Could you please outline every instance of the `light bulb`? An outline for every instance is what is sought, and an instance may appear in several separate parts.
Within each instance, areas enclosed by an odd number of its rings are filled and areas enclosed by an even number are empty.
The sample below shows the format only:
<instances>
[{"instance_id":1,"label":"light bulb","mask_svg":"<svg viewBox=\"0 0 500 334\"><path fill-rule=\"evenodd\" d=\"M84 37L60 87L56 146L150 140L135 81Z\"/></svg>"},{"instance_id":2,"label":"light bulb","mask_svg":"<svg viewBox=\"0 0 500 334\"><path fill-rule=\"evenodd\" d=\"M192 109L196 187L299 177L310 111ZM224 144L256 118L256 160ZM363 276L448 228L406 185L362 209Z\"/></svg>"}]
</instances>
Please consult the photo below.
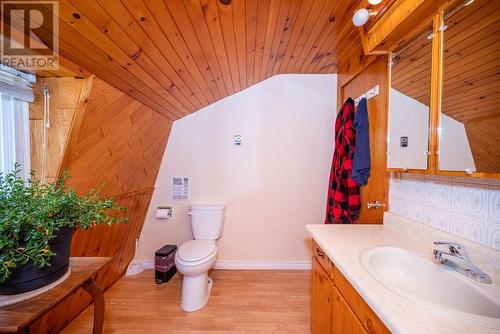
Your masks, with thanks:
<instances>
[{"instance_id":1,"label":"light bulb","mask_svg":"<svg viewBox=\"0 0 500 334\"><path fill-rule=\"evenodd\" d=\"M383 1L381 0L368 0L368 2L372 5L377 5L381 3Z\"/></svg>"},{"instance_id":2,"label":"light bulb","mask_svg":"<svg viewBox=\"0 0 500 334\"><path fill-rule=\"evenodd\" d=\"M354 14L352 20L353 24L358 27L363 26L368 20L370 16L370 14L368 10L364 8L360 8L362 9L358 9Z\"/></svg>"}]
</instances>

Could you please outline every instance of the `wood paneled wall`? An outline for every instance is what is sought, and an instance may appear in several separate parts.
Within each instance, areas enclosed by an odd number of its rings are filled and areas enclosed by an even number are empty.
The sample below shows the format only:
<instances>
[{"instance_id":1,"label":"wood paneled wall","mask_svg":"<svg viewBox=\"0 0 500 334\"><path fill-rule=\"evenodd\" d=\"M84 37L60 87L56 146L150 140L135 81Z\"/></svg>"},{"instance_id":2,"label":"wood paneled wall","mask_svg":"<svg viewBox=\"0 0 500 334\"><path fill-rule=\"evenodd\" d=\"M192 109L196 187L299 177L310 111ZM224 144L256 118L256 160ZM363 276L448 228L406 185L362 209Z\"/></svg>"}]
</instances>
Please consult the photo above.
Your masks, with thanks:
<instances>
[{"instance_id":1,"label":"wood paneled wall","mask_svg":"<svg viewBox=\"0 0 500 334\"><path fill-rule=\"evenodd\" d=\"M30 137L31 169L35 171L35 177L41 178L43 159L43 132L45 127L46 136L45 173L45 181L50 182L56 178L63 155L70 129L71 121L73 117L77 106L84 80L71 77L63 78L39 78L33 88L35 96L34 102L30 104L29 108L30 130ZM49 118L44 121L44 96L42 93L42 87L47 87L50 94L50 106L49 110L50 114ZM46 128L46 124L50 119L50 127Z\"/></svg>"},{"instance_id":2,"label":"wood paneled wall","mask_svg":"<svg viewBox=\"0 0 500 334\"><path fill-rule=\"evenodd\" d=\"M172 123L171 120L100 79L96 78L92 88L80 127L72 130L78 132L77 140L66 150L71 153L61 169L69 168L71 174L70 185L74 187L80 192L86 192L103 184L103 194L114 196L150 188L154 185Z\"/></svg>"},{"instance_id":3,"label":"wood paneled wall","mask_svg":"<svg viewBox=\"0 0 500 334\"><path fill-rule=\"evenodd\" d=\"M359 46L354 46L353 54L361 51L362 57L354 58L342 67L338 78L339 104L343 103L348 97L356 98L375 86L379 84L379 95L368 101L371 165L370 177L366 186L361 187L361 211L357 222L363 224L383 224L383 212L388 209L389 174L386 169L388 105L387 56L371 56L365 57ZM382 205L381 209L367 209L367 202L373 202L378 200Z\"/></svg>"},{"instance_id":4,"label":"wood paneled wall","mask_svg":"<svg viewBox=\"0 0 500 334\"><path fill-rule=\"evenodd\" d=\"M99 286L106 289L122 276L133 256L135 240L139 235L142 227L152 194L152 189L114 197L119 204L128 208L126 215L129 220L128 225L101 226L85 232L79 231L73 238L72 256L109 256L113 257L112 263L94 277ZM90 304L90 297L83 289L79 289L43 317L37 320L30 328L30 333L38 333L42 334L57 333L83 311Z\"/></svg>"},{"instance_id":5,"label":"wood paneled wall","mask_svg":"<svg viewBox=\"0 0 500 334\"><path fill-rule=\"evenodd\" d=\"M152 194L154 185L172 124L171 120L103 81L92 77L85 81L93 83L90 95L76 111L61 170L68 169L71 176L69 184L81 193L103 186L102 190L105 195L114 197L117 203L127 208L128 223L110 226L99 226L87 231L78 231L74 234L71 256L113 256L113 262L103 271L98 273L96 280L102 288L107 288L125 273L127 267L134 255L135 240L139 237ZM84 291L79 291L33 325L30 332L37 333L56 333L81 312L89 304L89 299Z\"/></svg>"}]
</instances>

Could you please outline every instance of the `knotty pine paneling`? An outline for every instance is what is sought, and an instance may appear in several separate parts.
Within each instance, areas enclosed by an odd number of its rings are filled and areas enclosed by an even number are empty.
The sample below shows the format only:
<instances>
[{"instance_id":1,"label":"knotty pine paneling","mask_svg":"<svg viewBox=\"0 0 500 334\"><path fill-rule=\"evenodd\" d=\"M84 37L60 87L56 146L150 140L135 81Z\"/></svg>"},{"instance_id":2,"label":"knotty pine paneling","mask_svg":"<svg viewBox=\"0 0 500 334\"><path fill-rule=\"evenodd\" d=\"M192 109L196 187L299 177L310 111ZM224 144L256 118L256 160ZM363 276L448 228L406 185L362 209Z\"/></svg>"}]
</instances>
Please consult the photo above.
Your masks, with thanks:
<instances>
[{"instance_id":1,"label":"knotty pine paneling","mask_svg":"<svg viewBox=\"0 0 500 334\"><path fill-rule=\"evenodd\" d=\"M139 237L152 194L153 189L146 190L139 192L118 196L114 199L121 205L130 208L125 215L129 220L128 225L100 226L86 232L78 231L73 239L72 250L72 256L100 256L113 257L113 261L103 270L98 273L94 278L100 287L106 289L122 276L134 254L135 239ZM57 333L83 311L90 304L90 298L84 289L80 289L31 325L29 329L30 333L42 333L46 334Z\"/></svg>"},{"instance_id":2,"label":"knotty pine paneling","mask_svg":"<svg viewBox=\"0 0 500 334\"><path fill-rule=\"evenodd\" d=\"M360 35L351 22L352 15L359 5L360 0L232 0L228 6L217 0L106 0L86 1L68 0L60 2L60 54L133 97L138 101L174 120L277 74L284 73L337 73L341 54Z\"/></svg>"},{"instance_id":3,"label":"knotty pine paneling","mask_svg":"<svg viewBox=\"0 0 500 334\"><path fill-rule=\"evenodd\" d=\"M43 159L42 147L43 143L43 132L45 128L46 133L45 178L45 182L51 182L56 178L60 164L64 154L64 150L70 129L71 121L75 112L78 101L83 84L84 79L78 79L71 77L59 78L55 77L49 78L39 78L34 85L33 89L35 97L34 102L29 105L31 169L35 171L35 177L41 178ZM42 93L42 87L47 87L50 95L49 118L44 120L44 97ZM46 129L45 126L50 120L50 127Z\"/></svg>"},{"instance_id":4,"label":"knotty pine paneling","mask_svg":"<svg viewBox=\"0 0 500 334\"><path fill-rule=\"evenodd\" d=\"M110 85L101 79L90 77L92 88L83 108L75 114L82 119L73 123L61 170L69 170L71 177L68 183L80 193L85 193L92 189L102 187L102 192L107 196L113 196L118 204L128 209L125 215L130 221L126 224L121 224L110 226L98 226L86 231L79 230L74 234L71 253L72 256L106 256L113 257L112 263L96 275L95 279L105 290L124 274L129 263L133 259L135 248L135 241L140 235L151 197L154 185L172 124L170 119ZM30 333L57 333L81 312L89 303L90 299L84 291L79 291L31 326Z\"/></svg>"},{"instance_id":5,"label":"knotty pine paneling","mask_svg":"<svg viewBox=\"0 0 500 334\"><path fill-rule=\"evenodd\" d=\"M500 158L500 147L496 144L500 142L500 134L498 130L500 127L500 117L496 117L480 120L475 120L465 123L465 128L471 151L473 156L476 169L481 172L498 173L500 168L499 164Z\"/></svg>"},{"instance_id":6,"label":"knotty pine paneling","mask_svg":"<svg viewBox=\"0 0 500 334\"><path fill-rule=\"evenodd\" d=\"M71 155L65 168L69 169L72 177L69 184L81 192L85 192L103 185L103 193L109 196L114 196L153 187L172 124L171 120L100 79L96 78L90 94L84 116L79 129L78 139L70 149Z\"/></svg>"},{"instance_id":7,"label":"knotty pine paneling","mask_svg":"<svg viewBox=\"0 0 500 334\"><path fill-rule=\"evenodd\" d=\"M341 66L338 81L338 101L340 106L348 97L356 98L375 86L379 84L379 95L371 99L367 103L369 122L371 166L370 175L367 185L360 188L361 210L357 223L364 224L383 224L383 213L387 210L388 206L389 174L386 169L388 106L387 58L384 54L377 57L373 55L368 57L350 58L354 60ZM383 206L379 209L367 210L367 202L379 201ZM360 45L351 51L356 54L360 50Z\"/></svg>"}]
</instances>

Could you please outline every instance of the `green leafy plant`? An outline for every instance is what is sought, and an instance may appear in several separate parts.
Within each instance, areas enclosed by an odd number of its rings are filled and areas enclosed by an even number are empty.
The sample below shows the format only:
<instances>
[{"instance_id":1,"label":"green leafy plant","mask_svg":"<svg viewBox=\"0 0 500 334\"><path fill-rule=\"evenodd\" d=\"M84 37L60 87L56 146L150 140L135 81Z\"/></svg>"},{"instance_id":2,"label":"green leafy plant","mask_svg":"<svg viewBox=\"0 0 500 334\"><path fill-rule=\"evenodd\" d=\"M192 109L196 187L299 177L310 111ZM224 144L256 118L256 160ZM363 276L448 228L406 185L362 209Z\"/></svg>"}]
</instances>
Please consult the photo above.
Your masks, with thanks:
<instances>
[{"instance_id":1,"label":"green leafy plant","mask_svg":"<svg viewBox=\"0 0 500 334\"><path fill-rule=\"evenodd\" d=\"M126 222L126 218L119 214L126 209L115 204L113 199L101 199L100 189L91 191L82 196L66 186L67 174L56 181L48 184L43 184L31 174L29 180L25 181L19 177L19 165L16 165L14 171L4 174L0 174L0 282L4 282L10 275L13 269L31 262L39 267L50 265L50 259L54 254L51 250L49 242L57 236L57 231L63 228L78 228L87 229L96 225Z\"/></svg>"}]
</instances>

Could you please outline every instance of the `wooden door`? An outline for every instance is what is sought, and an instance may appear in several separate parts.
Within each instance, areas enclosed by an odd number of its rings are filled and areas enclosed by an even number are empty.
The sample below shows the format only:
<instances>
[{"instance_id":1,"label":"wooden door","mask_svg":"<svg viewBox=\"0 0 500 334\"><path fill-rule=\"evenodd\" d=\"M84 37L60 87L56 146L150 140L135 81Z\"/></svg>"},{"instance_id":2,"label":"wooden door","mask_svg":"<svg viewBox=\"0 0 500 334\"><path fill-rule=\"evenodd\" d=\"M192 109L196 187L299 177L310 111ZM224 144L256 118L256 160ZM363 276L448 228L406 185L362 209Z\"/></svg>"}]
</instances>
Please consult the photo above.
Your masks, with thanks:
<instances>
[{"instance_id":1,"label":"wooden door","mask_svg":"<svg viewBox=\"0 0 500 334\"><path fill-rule=\"evenodd\" d=\"M314 256L312 260L311 281L311 326L312 334L331 334L332 316L333 288L334 290L333 282Z\"/></svg>"},{"instance_id":2,"label":"wooden door","mask_svg":"<svg viewBox=\"0 0 500 334\"><path fill-rule=\"evenodd\" d=\"M367 334L367 332L362 325L346 301L337 289L338 288L333 288L333 306L332 327L333 331L329 333L338 334Z\"/></svg>"},{"instance_id":3,"label":"wooden door","mask_svg":"<svg viewBox=\"0 0 500 334\"><path fill-rule=\"evenodd\" d=\"M387 210L388 206L388 192L389 174L386 169L387 133L388 105L387 66L387 60L386 56L380 56L373 62L351 80L344 84L339 90L339 102L342 103L349 97L355 99L377 85L379 86L379 95L369 100L367 105L368 109L370 128L370 137L371 169L369 180L366 186L361 187L361 211L357 223L368 224L382 224L383 220L383 212ZM382 206L378 209L367 209L367 202L379 201Z\"/></svg>"}]
</instances>

